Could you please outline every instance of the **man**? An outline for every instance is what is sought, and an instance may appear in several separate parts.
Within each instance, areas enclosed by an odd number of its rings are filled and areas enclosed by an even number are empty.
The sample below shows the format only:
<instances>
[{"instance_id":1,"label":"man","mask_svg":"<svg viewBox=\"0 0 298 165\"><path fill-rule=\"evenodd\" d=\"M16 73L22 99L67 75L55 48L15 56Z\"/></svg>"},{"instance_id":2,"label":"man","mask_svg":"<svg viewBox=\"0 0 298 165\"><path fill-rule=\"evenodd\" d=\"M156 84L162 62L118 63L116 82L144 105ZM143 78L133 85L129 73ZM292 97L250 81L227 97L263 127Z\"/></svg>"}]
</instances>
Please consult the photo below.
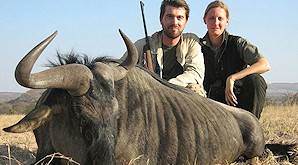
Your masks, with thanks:
<instances>
[{"instance_id":1,"label":"man","mask_svg":"<svg viewBox=\"0 0 298 165\"><path fill-rule=\"evenodd\" d=\"M173 84L189 88L203 96L205 96L205 92L203 88L204 71L205 69L203 55L201 52L201 47L199 43L199 38L195 34L187 33L182 33L189 18L189 7L185 0L163 0L160 9L160 22L162 26L162 30L155 33L150 37L150 46L152 54L153 70L156 73L162 78ZM139 64L146 66L147 61L145 52L146 40L145 38L137 40L135 44L138 50L139 55Z\"/></svg>"}]
</instances>

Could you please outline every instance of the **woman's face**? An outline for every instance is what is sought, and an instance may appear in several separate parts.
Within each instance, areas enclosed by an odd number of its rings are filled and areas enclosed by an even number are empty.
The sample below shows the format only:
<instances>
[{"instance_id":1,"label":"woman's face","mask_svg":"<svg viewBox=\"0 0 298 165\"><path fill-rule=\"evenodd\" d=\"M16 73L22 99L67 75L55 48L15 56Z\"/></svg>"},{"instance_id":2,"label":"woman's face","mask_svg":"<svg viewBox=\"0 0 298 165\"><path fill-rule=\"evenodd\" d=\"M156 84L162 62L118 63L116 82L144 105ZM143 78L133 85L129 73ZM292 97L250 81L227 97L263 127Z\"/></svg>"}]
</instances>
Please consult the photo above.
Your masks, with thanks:
<instances>
[{"instance_id":1,"label":"woman's face","mask_svg":"<svg viewBox=\"0 0 298 165\"><path fill-rule=\"evenodd\" d=\"M204 19L204 21L207 26L209 36L214 37L219 37L224 31L228 23L228 19L226 15L226 11L223 8L219 7L214 7L216 8L211 8L207 13Z\"/></svg>"}]
</instances>

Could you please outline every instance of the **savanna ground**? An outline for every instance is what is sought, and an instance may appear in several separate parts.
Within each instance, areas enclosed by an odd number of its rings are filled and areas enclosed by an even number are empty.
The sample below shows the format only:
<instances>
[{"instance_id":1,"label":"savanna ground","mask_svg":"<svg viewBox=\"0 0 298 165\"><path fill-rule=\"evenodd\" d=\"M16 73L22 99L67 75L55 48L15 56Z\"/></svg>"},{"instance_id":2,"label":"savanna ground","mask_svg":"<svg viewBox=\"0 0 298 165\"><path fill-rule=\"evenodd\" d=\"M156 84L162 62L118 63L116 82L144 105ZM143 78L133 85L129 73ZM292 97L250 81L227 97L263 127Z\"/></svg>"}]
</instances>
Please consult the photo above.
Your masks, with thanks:
<instances>
[{"instance_id":1,"label":"savanna ground","mask_svg":"<svg viewBox=\"0 0 298 165\"><path fill-rule=\"evenodd\" d=\"M270 144L272 150L266 149L266 154L256 163L259 165L298 165L298 106L267 106L262 114L260 121L263 127L265 135L266 144ZM22 115L0 115L0 165L25 165L33 163L35 158L35 153L37 148L34 137L32 132L17 134L7 133L1 130L3 128L9 126L17 121L22 118ZM54 156L71 161L71 159L64 157L58 154L49 156ZM239 163L233 163L233 165L245 165L248 163ZM134 164L133 161L129 164Z\"/></svg>"}]
</instances>

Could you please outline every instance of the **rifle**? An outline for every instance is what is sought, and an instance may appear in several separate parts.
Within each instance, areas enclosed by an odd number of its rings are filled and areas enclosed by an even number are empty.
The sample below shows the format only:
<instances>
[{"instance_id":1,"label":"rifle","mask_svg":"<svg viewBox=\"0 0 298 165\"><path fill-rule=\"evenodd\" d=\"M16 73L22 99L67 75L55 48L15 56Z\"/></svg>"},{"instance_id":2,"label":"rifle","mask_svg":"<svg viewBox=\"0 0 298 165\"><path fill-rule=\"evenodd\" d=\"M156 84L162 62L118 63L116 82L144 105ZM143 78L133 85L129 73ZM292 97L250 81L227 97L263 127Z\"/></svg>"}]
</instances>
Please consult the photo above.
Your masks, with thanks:
<instances>
[{"instance_id":1,"label":"rifle","mask_svg":"<svg viewBox=\"0 0 298 165\"><path fill-rule=\"evenodd\" d=\"M149 71L154 72L154 69L152 61L152 57L151 50L150 46L149 37L147 33L146 22L145 23L144 8L144 4L141 0L140 3L142 15L143 22L145 34L146 42L146 44L143 49L143 52L145 52L144 56L145 62L145 66Z\"/></svg>"}]
</instances>

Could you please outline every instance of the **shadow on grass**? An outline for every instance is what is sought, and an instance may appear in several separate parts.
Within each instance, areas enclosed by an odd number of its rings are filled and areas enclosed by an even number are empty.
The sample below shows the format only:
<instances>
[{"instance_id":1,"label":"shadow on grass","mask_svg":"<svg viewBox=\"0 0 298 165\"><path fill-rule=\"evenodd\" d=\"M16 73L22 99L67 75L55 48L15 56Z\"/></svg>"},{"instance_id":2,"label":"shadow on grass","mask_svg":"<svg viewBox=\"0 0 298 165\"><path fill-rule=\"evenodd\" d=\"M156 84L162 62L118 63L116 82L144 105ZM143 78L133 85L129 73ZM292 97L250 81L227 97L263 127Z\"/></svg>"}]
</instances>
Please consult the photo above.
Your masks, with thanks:
<instances>
[{"instance_id":1,"label":"shadow on grass","mask_svg":"<svg viewBox=\"0 0 298 165\"><path fill-rule=\"evenodd\" d=\"M31 164L35 162L35 153L31 151L28 149L21 148L16 146L11 146L3 144L1 144L0 147L0 164L3 165L9 164L16 165L26 165Z\"/></svg>"},{"instance_id":2,"label":"shadow on grass","mask_svg":"<svg viewBox=\"0 0 298 165\"><path fill-rule=\"evenodd\" d=\"M266 151L267 153L269 149L273 154L275 158L278 162L286 160L294 164L298 164L298 143L288 144L273 143L269 143L265 145L265 150L266 148L265 154L266 156Z\"/></svg>"}]
</instances>

